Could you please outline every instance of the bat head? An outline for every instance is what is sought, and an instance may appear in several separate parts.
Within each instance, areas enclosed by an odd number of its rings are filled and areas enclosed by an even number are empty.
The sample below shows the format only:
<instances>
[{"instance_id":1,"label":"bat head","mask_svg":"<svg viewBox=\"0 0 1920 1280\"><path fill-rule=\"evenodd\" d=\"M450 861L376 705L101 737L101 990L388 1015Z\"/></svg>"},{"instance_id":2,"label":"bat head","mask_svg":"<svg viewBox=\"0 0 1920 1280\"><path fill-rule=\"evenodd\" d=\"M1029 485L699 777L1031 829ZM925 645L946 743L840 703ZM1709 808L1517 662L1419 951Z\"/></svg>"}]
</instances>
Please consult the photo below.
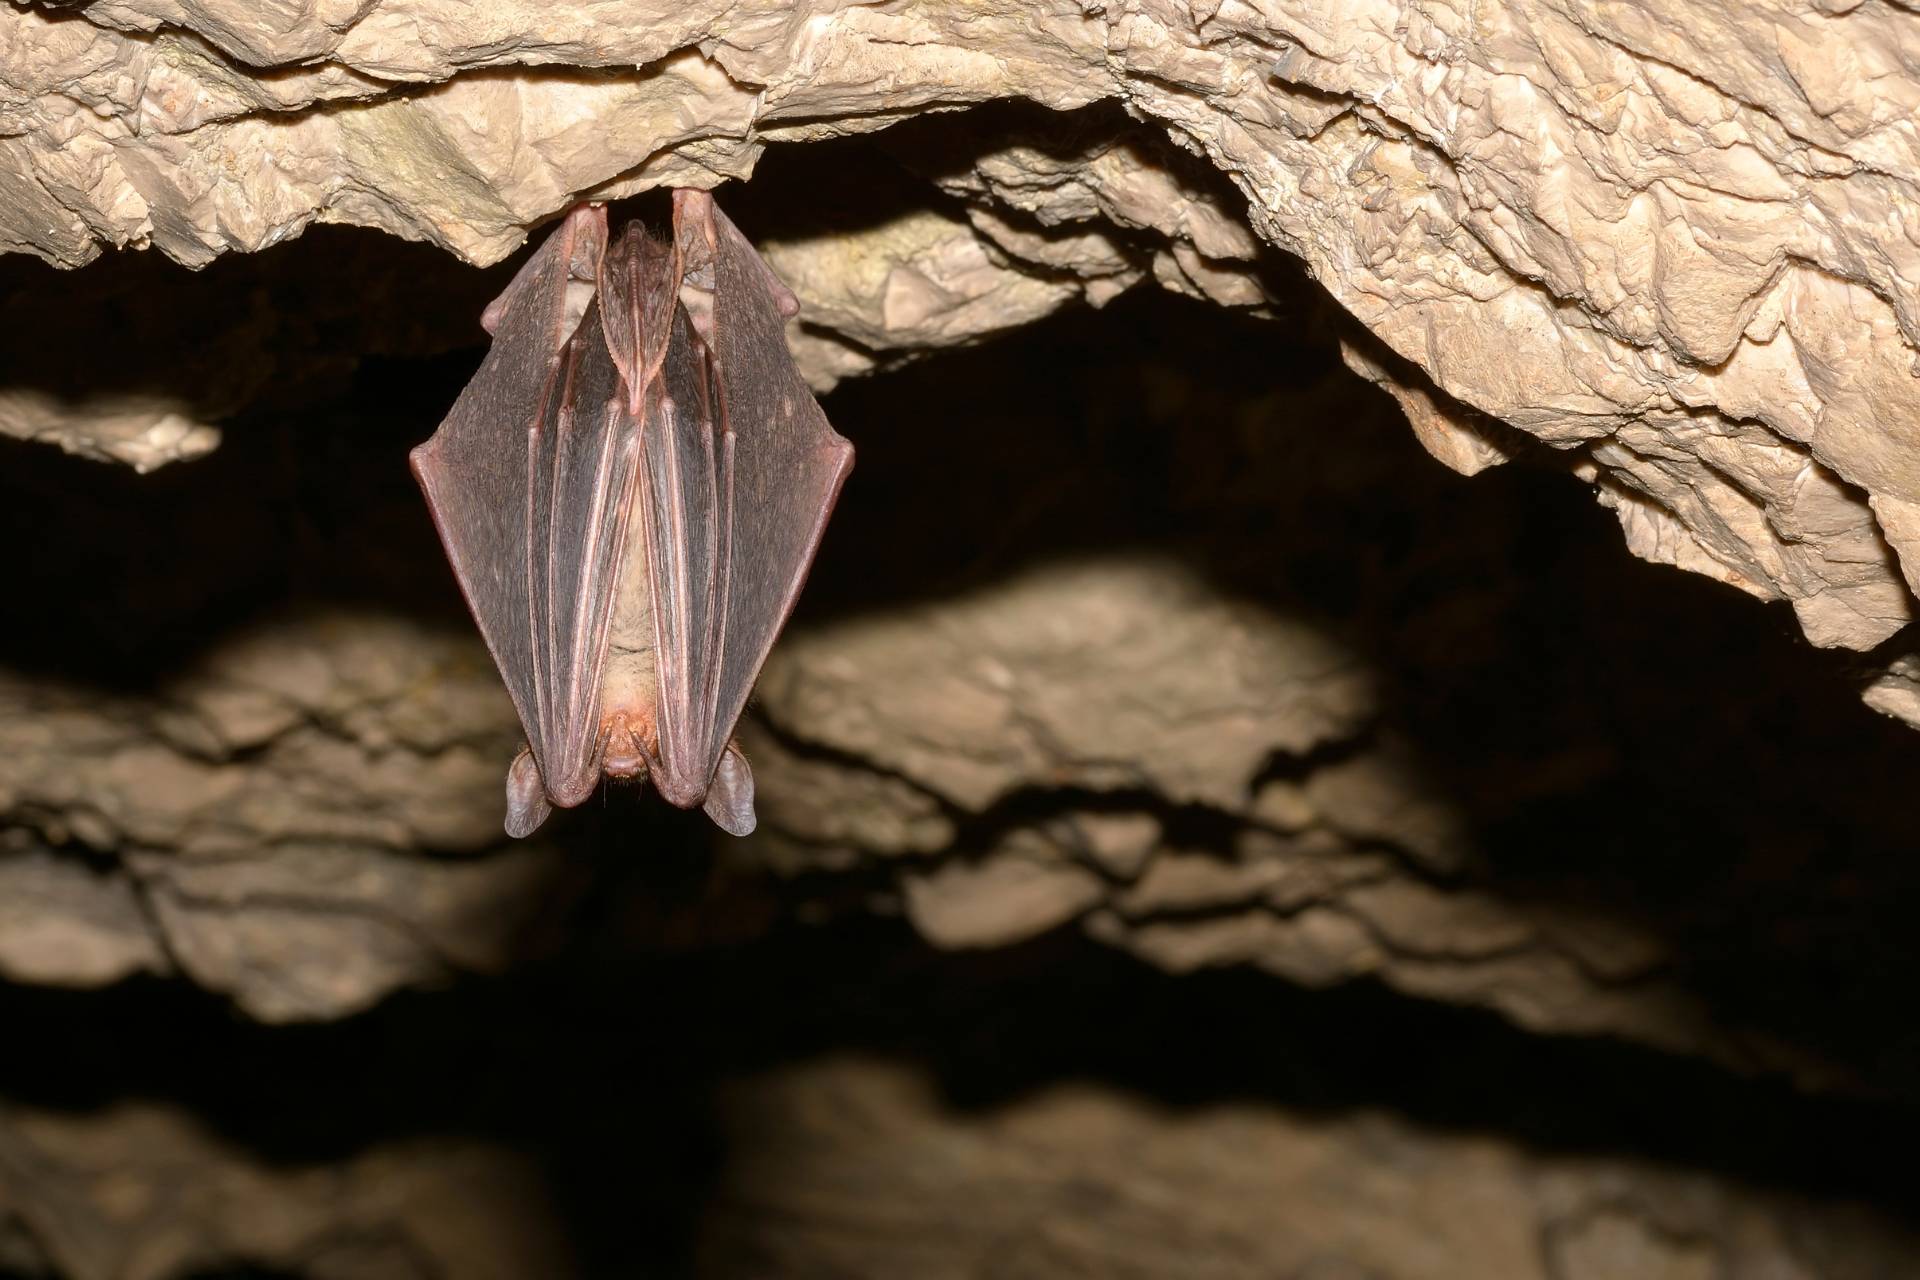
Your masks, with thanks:
<instances>
[{"instance_id":1,"label":"bat head","mask_svg":"<svg viewBox=\"0 0 1920 1280\"><path fill-rule=\"evenodd\" d=\"M602 770L606 776L618 779L646 779L650 763L656 756L650 739L653 735L644 733L626 711L616 711L610 716L606 727L602 749Z\"/></svg>"}]
</instances>

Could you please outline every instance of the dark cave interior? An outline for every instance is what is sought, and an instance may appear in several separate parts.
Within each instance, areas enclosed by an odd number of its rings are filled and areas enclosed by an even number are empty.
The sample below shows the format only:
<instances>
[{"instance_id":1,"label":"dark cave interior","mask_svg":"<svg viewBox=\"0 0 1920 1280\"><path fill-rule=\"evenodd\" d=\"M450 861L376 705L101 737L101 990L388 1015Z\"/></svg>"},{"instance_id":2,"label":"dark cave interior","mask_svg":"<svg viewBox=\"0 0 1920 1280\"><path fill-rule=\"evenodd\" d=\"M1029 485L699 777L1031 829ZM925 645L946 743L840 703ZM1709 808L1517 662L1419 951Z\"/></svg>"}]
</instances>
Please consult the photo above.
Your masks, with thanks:
<instances>
[{"instance_id":1,"label":"dark cave interior","mask_svg":"<svg viewBox=\"0 0 1920 1280\"><path fill-rule=\"evenodd\" d=\"M1920 955L1904 904L1918 899L1920 737L1859 705L1860 659L1809 648L1786 609L1627 555L1613 520L1549 450L1465 480L1423 454L1388 399L1341 368L1328 309L1304 279L1275 317L1240 316L1150 289L840 386L823 403L860 458L792 627L936 599L1036 563L1120 548L1180 558L1224 592L1320 623L1385 673L1379 733L1401 738L1468 816L1482 857L1461 876L1510 898L1578 902L1654 930L1714 1022L1813 1049L1833 1074L1816 1085L1596 1037L1535 1034L1491 1013L1420 1000L1365 980L1313 992L1249 970L1169 975L1065 928L1003 951L941 953L899 920L882 867L776 875L737 867L695 820L624 792L570 814L557 834L589 883L512 973L459 975L329 1025L262 1026L180 979L136 979L99 992L0 987L0 1103L84 1114L130 1098L176 1105L272 1167L320 1165L386 1140L479 1138L530 1158L583 1274L782 1274L756 1240L759 1211L728 1180L743 1137L719 1116L734 1091L784 1065L856 1053L908 1064L963 1122L1065 1081L1092 1080L1178 1114L1231 1100L1313 1118L1386 1112L1429 1131L1490 1136L1534 1153L1631 1157L1791 1195L1854 1202L1899 1221L1917 1207L1901 1153L1916 1138ZM145 476L10 442L0 484L6 667L110 690L146 690L224 629L296 601L390 609L450 630L469 625L405 463L478 362L477 313L514 264L479 271L370 233L318 227L297 242L191 274L146 257L89 266L63 303L64 278L32 264L0 263L0 311L12 324L8 378L86 389L169 362L245 368L216 453ZM770 157L739 214L750 233L832 218L885 159L864 143L821 165ZM1039 787L962 821L959 854L1066 802ZM1206 848L1221 819L1198 806L1162 806L1167 830ZM284 1260L235 1259L183 1275L307 1274ZM1275 777L1309 763L1277 755Z\"/></svg>"}]
</instances>

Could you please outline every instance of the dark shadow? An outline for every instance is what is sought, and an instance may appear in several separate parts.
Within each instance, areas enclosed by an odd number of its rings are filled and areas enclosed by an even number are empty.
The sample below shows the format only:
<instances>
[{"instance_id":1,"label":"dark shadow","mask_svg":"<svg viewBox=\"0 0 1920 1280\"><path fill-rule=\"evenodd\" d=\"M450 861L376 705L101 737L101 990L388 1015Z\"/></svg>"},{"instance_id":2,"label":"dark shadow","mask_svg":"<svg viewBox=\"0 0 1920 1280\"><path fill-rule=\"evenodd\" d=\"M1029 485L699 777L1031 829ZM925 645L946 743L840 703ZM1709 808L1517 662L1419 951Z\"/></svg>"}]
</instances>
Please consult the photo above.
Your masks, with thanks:
<instances>
[{"instance_id":1,"label":"dark shadow","mask_svg":"<svg viewBox=\"0 0 1920 1280\"><path fill-rule=\"evenodd\" d=\"M1478 831L1484 882L1502 895L1557 901L1649 925L1671 943L1680 984L1703 995L1724 1024L1830 1053L1874 1088L1909 1094L1920 1060L1920 1030L1899 1016L1920 961L1904 906L1919 890L1920 813L1904 797L1920 762L1920 737L1858 703L1852 658L1811 649L1784 605L1763 605L1720 585L1633 559L1586 486L1546 464L1519 464L1466 480L1441 469L1418 448L1387 398L1350 380L1311 335L1243 321L1165 296L1138 295L1100 315L1066 315L991 348L962 353L836 392L829 410L861 448L859 477L835 518L800 619L945 596L1037 560L1139 547L1178 553L1228 589L1286 617L1310 620L1368 659L1384 681L1379 731L1401 739ZM973 822L979 841L1057 807L1054 796L1019 796Z\"/></svg>"},{"instance_id":2,"label":"dark shadow","mask_svg":"<svg viewBox=\"0 0 1920 1280\"><path fill-rule=\"evenodd\" d=\"M231 1018L216 1000L175 984L142 982L88 995L0 987L0 1017L33 1052L0 1060L0 1094L37 1105L87 1109L129 1095L183 1105L271 1161L292 1165L340 1158L384 1141L448 1135L494 1141L537 1158L592 1274L626 1274L642 1241L654 1274L677 1274L690 1257L702 1205L726 1175L715 1086L829 1054L860 1050L915 1062L933 1071L956 1107L985 1112L1060 1081L1092 1078L1181 1109L1250 1099L1312 1118L1388 1110L1428 1130L1500 1134L1540 1154L1637 1157L1725 1176L1746 1185L1867 1201L1898 1213L1914 1209L1914 1188L1897 1161L1872 1158L1920 1138L1915 1116L1854 1100L1798 1096L1777 1083L1733 1080L1714 1067L1616 1043L1531 1036L1488 1014L1407 1000L1367 983L1311 994L1242 970L1173 977L1065 931L1000 951L940 955L923 947L902 924L868 919L816 930L781 922L750 943L611 956L591 945L505 978L396 997L375 1011L331 1026L264 1028ZM115 1046L143 1047L132 1073Z\"/></svg>"},{"instance_id":3,"label":"dark shadow","mask_svg":"<svg viewBox=\"0 0 1920 1280\"><path fill-rule=\"evenodd\" d=\"M0 1055L0 1095L77 1108L131 1095L179 1100L277 1160L316 1160L410 1133L479 1133L538 1154L591 1256L611 1270L639 1238L657 1241L663 1270L686 1263L701 1202L726 1165L710 1110L716 1080L838 1049L871 1048L930 1064L959 1103L984 1108L1061 1078L1102 1078L1179 1105L1240 1096L1313 1111L1390 1108L1428 1125L1497 1132L1546 1150L1637 1154L1752 1180L1910 1208L1913 1189L1873 1157L1911 1145L1920 1032L1909 1012L1920 968L1904 904L1918 900L1920 738L1859 706L1845 661L1806 646L1787 611L1631 558L1586 487L1541 460L1462 480L1421 453L1391 402L1340 367L1325 301L1282 263L1298 290L1274 321L1255 321L1151 291L839 389L826 407L860 457L794 625L801 627L952 595L1041 561L1145 549L1182 558L1223 589L1336 635L1380 672L1383 732L1403 739L1474 824L1489 890L1611 913L1665 937L1674 974L1724 1025L1814 1049L1852 1072L1857 1096L1821 1098L1638 1048L1527 1035L1488 1015L1401 998L1369 984L1311 994L1248 972L1173 978L1069 935L982 955L940 956L857 910L884 870L718 890L705 828L626 793L566 817L561 836L597 876L561 955L526 972L402 998L336 1027L255 1028L183 986L145 981L91 996L0 990L0 1023L16 1050ZM0 261L0 318L46 341L15 344L4 374L78 396L91 386L61 362L86 318L159 367L201 338L247 370L219 453L148 476L2 444L0 594L30 618L0 630L0 663L131 692L151 689L225 629L292 600L373 603L456 629L470 625L405 464L479 361L478 313L516 263L478 272L380 237L318 228L293 245L194 275L142 258L67 276ZM856 225L928 201L891 154L896 138L771 157L747 193L723 197L754 232ZM1032 792L965 822L962 853L1087 795ZM1231 835L1218 813L1173 814L1196 844ZM841 923L805 930L793 911L824 900Z\"/></svg>"}]
</instances>

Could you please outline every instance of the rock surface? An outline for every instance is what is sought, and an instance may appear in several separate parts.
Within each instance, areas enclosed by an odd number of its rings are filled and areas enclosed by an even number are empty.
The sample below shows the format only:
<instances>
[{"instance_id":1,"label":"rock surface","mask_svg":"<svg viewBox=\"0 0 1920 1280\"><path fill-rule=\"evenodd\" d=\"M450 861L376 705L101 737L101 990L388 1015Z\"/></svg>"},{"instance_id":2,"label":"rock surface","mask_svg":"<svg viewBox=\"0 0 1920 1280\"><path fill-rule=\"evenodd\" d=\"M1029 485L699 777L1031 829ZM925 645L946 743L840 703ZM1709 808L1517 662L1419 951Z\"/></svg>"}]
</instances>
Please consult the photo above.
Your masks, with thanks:
<instances>
[{"instance_id":1,"label":"rock surface","mask_svg":"<svg viewBox=\"0 0 1920 1280\"><path fill-rule=\"evenodd\" d=\"M1466 1267L1485 1280L1700 1280L1719 1275L1801 1277L1896 1274L1916 1244L1889 1221L1863 1222L1845 1207L1790 1199L1626 1161L1528 1151L1475 1135L1434 1132L1384 1112L1310 1118L1249 1103L1159 1107L1102 1085L1059 1084L981 1112L956 1110L925 1077L890 1064L857 1060L820 1063L732 1086L722 1113L739 1161L708 1216L701 1265L711 1275L931 1276L1296 1277L1300 1280L1450 1280ZM885 1215L848 1214L847 1206L881 1201Z\"/></svg>"},{"instance_id":2,"label":"rock surface","mask_svg":"<svg viewBox=\"0 0 1920 1280\"><path fill-rule=\"evenodd\" d=\"M1565 0L1518 0L1466 13L1386 0L1362 11L1300 2L1044 7L770 10L740 20L707 7L448 5L416 0L287 6L269 23L250 7L169 0L99 0L72 10L13 6L0 16L0 245L73 265L109 246L152 246L187 263L278 243L315 221L359 222L492 262L571 200L746 176L767 144L871 131L933 109L1021 99L1059 112L1117 101L1147 129L1074 147L991 146L935 181L966 204L967 223L938 227L923 208L871 235L795 251L835 263L802 271L825 315L864 279L867 313L838 332L880 329L891 346L1024 323L1067 288L1098 299L1142 276L1111 236L1144 227L1164 238L1145 274L1222 302L1260 300L1242 265L1262 240L1304 260L1317 281L1403 362L1411 380L1560 448L1619 516L1633 551L1792 605L1814 644L1872 649L1911 618L1920 551L1920 392L1911 371L1920 315L1913 293L1916 78L1904 58L1920 18L1891 5L1594 6ZM162 417L137 430L104 413L92 450L151 465L183 428ZM1245 210L1187 199L1190 185L1158 152L1165 135L1238 186ZM1453 414L1422 426L1442 460L1471 469L1486 461ZM17 412L14 431L68 440L88 430ZM994 286L992 258L1035 280Z\"/></svg>"},{"instance_id":3,"label":"rock surface","mask_svg":"<svg viewBox=\"0 0 1920 1280\"><path fill-rule=\"evenodd\" d=\"M161 1280L249 1268L292 1268L314 1279L454 1275L486 1280L569 1273L571 1260L534 1171L509 1153L469 1143L402 1142L335 1161L281 1166L220 1137L180 1109L126 1102L80 1115L14 1105L0 1107L0 1265L18 1275L56 1275L81 1280Z\"/></svg>"},{"instance_id":4,"label":"rock surface","mask_svg":"<svg viewBox=\"0 0 1920 1280\"><path fill-rule=\"evenodd\" d=\"M573 1126L599 1152L607 1116L712 1110L724 1171L690 1155L658 1180L706 1214L684 1246L717 1274L1159 1274L1187 1259L1303 1280L1461 1273L1522 1277L1886 1275L1908 1243L1845 1197L1757 1190L1715 1139L1673 1160L1586 1154L1471 1125L1289 1110L1240 1096L1189 1109L1112 1084L1055 1082L967 1110L911 1068L859 1056L770 1066L763 1046L716 1099L634 1087L632 1066L704 1063L635 955L728 953L782 927L903 917L948 967L1003 958L1061 1010L1093 995L1032 950L1068 943L1184 986L1244 978L1230 1016L1183 1026L1209 1063L1279 1005L1451 1022L1389 1060L1397 1089L1441 1070L1462 1026L1565 1046L1545 1067L1653 1061L1677 1113L1757 1076L1768 1116L1838 1097L1897 1130L1920 1070L1912 1020L1915 813L1920 657L1902 635L1920 578L1915 186L1920 16L1893 4L1273 3L834 6L97 0L0 8L0 432L75 453L12 448L0 496L0 999L69 1001L10 1063L52 1062L98 1009L207 997L337 1065L414 1016L566 975L488 1036L462 1024L389 1116L356 1077L331 1102L363 1127L294 1154L235 1136L288 1105L148 1100L152 1073L188 1052L150 1025L109 1098L23 1103L0 1081L0 1272L162 1277L262 1265L307 1274L564 1274L546 1193L601 1181L537 1152L541 1102L486 1096L444 1133L416 1116L521 1043L538 1048L599 974L617 973L616 1044L560 1037L568 1069L532 1092L599 1110ZM572 202L727 182L723 201L803 300L793 349L862 458L802 606L743 727L761 789L762 831L734 844L619 788L516 846L498 829L513 715L449 580L403 465L478 358L476 318L528 236ZM940 1012L983 1042L988 1075L1046 1024L1002 1032L997 1007ZM769 1026L836 986L714 1006ZM1744 593L1622 563L1629 550ZM1505 1092L1460 1062L1453 1097ZM1770 1180L1809 1188L1826 1176L1802 1158ZM574 1098L575 1077L619 1068L619 1084ZM1257 1230L1272 1206L1297 1206L1295 1230Z\"/></svg>"},{"instance_id":5,"label":"rock surface","mask_svg":"<svg viewBox=\"0 0 1920 1280\"><path fill-rule=\"evenodd\" d=\"M381 618L291 618L237 638L156 696L102 699L98 693L15 679L0 684L0 786L15 820L13 853L0 858L0 977L55 985L103 985L138 972L174 972L232 997L256 1016L276 1020L340 1017L371 1004L395 988L466 970L503 969L529 926L563 897L569 873L544 846L505 847L480 858L432 858L433 849L486 847L498 841L498 751L485 755L473 742L509 743L511 716L492 673L468 643ZM117 873L83 870L80 853L113 859Z\"/></svg>"},{"instance_id":6,"label":"rock surface","mask_svg":"<svg viewBox=\"0 0 1920 1280\"><path fill-rule=\"evenodd\" d=\"M474 984L302 1032L243 1024L178 991L141 1014L131 994L30 999L0 990L9 1027L40 1051L0 1064L0 1264L19 1274L159 1280L232 1273L340 1277L587 1275L1167 1275L1439 1278L1461 1274L1527 1280L1748 1276L1841 1280L1896 1275L1917 1244L1898 1219L1899 1171L1848 1158L1865 1144L1910 1142L1913 1122L1886 1124L1780 1089L1693 1074L1656 1054L1590 1055L1455 1013L1406 1024L1377 999L1303 994L1249 1004L1264 983L1170 978L1068 938L1026 949L1027 972L994 958L947 957L931 965L902 929L865 926L829 942L789 930L723 958L710 950L636 965L589 951L525 984ZM166 1059L116 1063L111 1045L170 1027L177 1037Z\"/></svg>"},{"instance_id":7,"label":"rock surface","mask_svg":"<svg viewBox=\"0 0 1920 1280\"><path fill-rule=\"evenodd\" d=\"M861 484L848 492L797 622L768 664L745 734L760 784L761 834L719 851L725 893L708 909L609 945L753 933L791 881L816 913L847 911L845 882L943 948L1001 947L1072 928L1175 972L1249 966L1315 989L1372 980L1415 999L1487 1007L1539 1033L1613 1036L1833 1089L1895 1089L1920 1047L1902 1025L1863 1038L1817 990L1836 963L1869 1007L1914 967L1895 904L1914 827L1900 780L1915 748L1794 688L1826 678L1752 645L1753 618L1651 593L1592 541L1575 550L1558 516L1528 517L1524 489L1435 478L1384 397L1359 398L1327 349L1300 346L1273 368L1236 358L1232 376L1196 373L1208 353L1273 342L1269 324L1110 311L1036 329L1033 341L849 384L831 406L861 448ZM399 362L404 401L359 384L322 417L355 425L298 469L251 430L203 464L141 480L70 463L16 478L14 516L59 554L12 570L11 596L67 602L48 655L21 649L0 688L0 794L11 822L0 965L15 982L94 987L140 973L182 977L269 1021L339 1019L401 990L526 964L603 907L606 871L581 850L674 847L694 832L617 789L524 846L501 840L501 776L518 736L508 701L454 593L404 469L406 403L440 403L463 374ZM132 529L174 530L160 561L113 568ZM1537 583L1501 558L1526 542L1549 547L1563 571ZM1530 618L1560 618L1587 647L1554 656ZM1716 654L1710 670L1659 649L1675 633ZM150 504L110 518L112 479ZM179 636L121 657L105 637ZM1833 912L1850 923L1844 956L1819 924ZM1858 884L1876 884L1889 912L1858 911ZM1740 989L1760 977L1781 999L1755 1007ZM905 399L922 431L890 434Z\"/></svg>"}]
</instances>

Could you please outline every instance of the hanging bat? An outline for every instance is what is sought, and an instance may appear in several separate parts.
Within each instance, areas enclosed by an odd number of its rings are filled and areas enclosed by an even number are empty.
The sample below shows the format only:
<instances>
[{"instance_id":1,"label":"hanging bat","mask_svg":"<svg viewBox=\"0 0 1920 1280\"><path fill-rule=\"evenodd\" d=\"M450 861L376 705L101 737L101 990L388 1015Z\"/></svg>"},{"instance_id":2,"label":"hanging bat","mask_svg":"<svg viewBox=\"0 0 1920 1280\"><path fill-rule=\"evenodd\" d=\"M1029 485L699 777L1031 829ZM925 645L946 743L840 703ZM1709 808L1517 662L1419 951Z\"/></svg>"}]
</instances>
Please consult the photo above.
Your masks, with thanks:
<instances>
[{"instance_id":1,"label":"hanging bat","mask_svg":"<svg viewBox=\"0 0 1920 1280\"><path fill-rule=\"evenodd\" d=\"M852 446L832 429L794 366L783 331L799 304L705 191L675 191L672 240L663 243L634 222L610 248L604 207L576 207L482 315L493 345L437 432L410 456L460 586L517 708L527 743L507 771L507 833L531 834L555 807L581 804L604 776L651 781L671 804L702 807L721 828L741 836L755 827L752 774L732 735L765 657L793 607L852 459Z\"/></svg>"}]
</instances>

